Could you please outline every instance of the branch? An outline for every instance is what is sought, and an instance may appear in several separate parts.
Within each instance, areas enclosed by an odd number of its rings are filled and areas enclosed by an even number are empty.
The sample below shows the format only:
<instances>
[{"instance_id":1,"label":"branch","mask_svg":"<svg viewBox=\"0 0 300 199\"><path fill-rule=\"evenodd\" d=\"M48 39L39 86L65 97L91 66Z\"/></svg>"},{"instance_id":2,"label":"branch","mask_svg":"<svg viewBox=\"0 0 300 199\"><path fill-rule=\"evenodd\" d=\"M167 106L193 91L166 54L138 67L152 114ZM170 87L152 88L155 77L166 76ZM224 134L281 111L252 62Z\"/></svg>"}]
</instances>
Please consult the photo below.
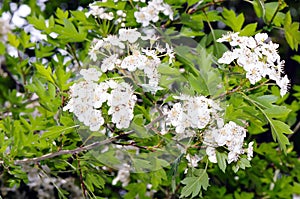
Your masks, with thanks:
<instances>
[{"instance_id":1,"label":"branch","mask_svg":"<svg viewBox=\"0 0 300 199\"><path fill-rule=\"evenodd\" d=\"M35 163L40 161L52 158L57 156L69 154L76 154L81 152L90 150L99 146L100 146L112 143L114 141L122 138L132 134L134 132L133 130L128 132L102 141L98 141L88 145L74 149L70 150L61 150L53 153L49 153L39 157L31 158L27 158L19 160L15 160L14 163L18 165L23 164L31 163ZM0 161L0 164L3 164L4 162L5 161Z\"/></svg>"},{"instance_id":2,"label":"branch","mask_svg":"<svg viewBox=\"0 0 300 199\"><path fill-rule=\"evenodd\" d=\"M9 77L14 83L16 86L16 90L20 92L23 92L25 90L24 85L19 82L18 81L9 70L6 65L0 62L0 69L1 67L3 71L6 72Z\"/></svg>"}]
</instances>

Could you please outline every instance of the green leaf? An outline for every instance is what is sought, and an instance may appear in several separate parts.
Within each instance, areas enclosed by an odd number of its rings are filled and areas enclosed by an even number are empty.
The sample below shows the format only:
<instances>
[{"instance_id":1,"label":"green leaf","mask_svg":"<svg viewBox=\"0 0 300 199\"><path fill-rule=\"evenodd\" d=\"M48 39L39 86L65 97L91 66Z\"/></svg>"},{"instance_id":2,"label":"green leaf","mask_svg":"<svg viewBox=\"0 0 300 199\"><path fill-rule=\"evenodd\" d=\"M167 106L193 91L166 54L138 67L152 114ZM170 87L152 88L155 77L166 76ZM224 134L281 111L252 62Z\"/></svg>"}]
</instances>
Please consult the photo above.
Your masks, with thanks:
<instances>
[{"instance_id":1,"label":"green leaf","mask_svg":"<svg viewBox=\"0 0 300 199\"><path fill-rule=\"evenodd\" d=\"M276 138L281 148L286 154L286 145L288 145L290 144L288 138L283 134L292 134L293 132L288 125L280 121L276 120L270 119L270 123L273 139L276 140Z\"/></svg>"},{"instance_id":2,"label":"green leaf","mask_svg":"<svg viewBox=\"0 0 300 199\"><path fill-rule=\"evenodd\" d=\"M83 27L78 27L78 31L72 22L67 19L64 18L63 21L63 26L57 25L55 26L54 31L60 35L57 37L65 42L81 42L85 40L87 35L87 32L85 28Z\"/></svg>"},{"instance_id":3,"label":"green leaf","mask_svg":"<svg viewBox=\"0 0 300 199\"><path fill-rule=\"evenodd\" d=\"M20 44L20 40L16 37L17 36L11 33L8 33L8 40L9 44L16 48L18 48L19 44Z\"/></svg>"},{"instance_id":4,"label":"green leaf","mask_svg":"<svg viewBox=\"0 0 300 199\"><path fill-rule=\"evenodd\" d=\"M205 33L200 31L195 31L190 28L186 27L183 27L180 32L182 36L191 37L201 36L205 35Z\"/></svg>"},{"instance_id":5,"label":"green leaf","mask_svg":"<svg viewBox=\"0 0 300 199\"><path fill-rule=\"evenodd\" d=\"M167 177L166 173L164 169L159 169L159 170L151 172L150 174L151 178L151 183L154 189L158 188L158 187L162 182L163 180L167 180Z\"/></svg>"},{"instance_id":6,"label":"green leaf","mask_svg":"<svg viewBox=\"0 0 300 199\"><path fill-rule=\"evenodd\" d=\"M95 4L101 7L112 8L118 10L124 10L127 2L118 2L116 3L112 1L108 1L104 2L98 2Z\"/></svg>"},{"instance_id":7,"label":"green leaf","mask_svg":"<svg viewBox=\"0 0 300 199\"><path fill-rule=\"evenodd\" d=\"M64 11L59 8L57 8L56 12L56 16L60 19L67 19L69 15L69 12L68 11Z\"/></svg>"},{"instance_id":8,"label":"green leaf","mask_svg":"<svg viewBox=\"0 0 300 199\"><path fill-rule=\"evenodd\" d=\"M190 74L187 79L188 79L189 82L191 86L196 92L206 96L209 95L209 90L205 82L205 81L200 75L196 77L194 75Z\"/></svg>"},{"instance_id":9,"label":"green leaf","mask_svg":"<svg viewBox=\"0 0 300 199\"><path fill-rule=\"evenodd\" d=\"M298 46L300 42L300 38L299 23L297 22L293 22L293 23L289 25L285 25L284 28L285 33L285 37L288 43L291 48L292 49L297 51L298 50Z\"/></svg>"},{"instance_id":10,"label":"green leaf","mask_svg":"<svg viewBox=\"0 0 300 199\"><path fill-rule=\"evenodd\" d=\"M78 125L73 125L75 126L53 126L48 128L47 131L42 134L41 138L56 138L60 136L61 134L65 134L70 133L72 132L74 128L78 127Z\"/></svg>"},{"instance_id":11,"label":"green leaf","mask_svg":"<svg viewBox=\"0 0 300 199\"><path fill-rule=\"evenodd\" d=\"M284 106L276 106L274 105L270 108L265 109L265 113L269 116L267 117L274 118L286 118L291 111L291 110Z\"/></svg>"},{"instance_id":12,"label":"green leaf","mask_svg":"<svg viewBox=\"0 0 300 199\"><path fill-rule=\"evenodd\" d=\"M35 66L37 70L38 74L42 75L44 78L54 84L55 83L54 79L52 75L52 72L51 67L47 66L49 67L46 68L42 65L38 63L36 63Z\"/></svg>"},{"instance_id":13,"label":"green leaf","mask_svg":"<svg viewBox=\"0 0 300 199\"><path fill-rule=\"evenodd\" d=\"M237 17L236 14L233 10L229 10L225 8L224 7L222 14L223 18L224 18L223 22L233 30L233 31L238 32L240 31L245 20L243 13L239 14Z\"/></svg>"},{"instance_id":14,"label":"green leaf","mask_svg":"<svg viewBox=\"0 0 300 199\"><path fill-rule=\"evenodd\" d=\"M198 195L201 195L201 189L207 190L207 188L209 185L209 179L207 174L205 170L204 169L200 169L195 171L198 171L194 173L198 175L195 176L189 177L187 177L180 182L186 185L181 189L181 194L180 198L185 197L189 197L191 194L191 198L192 198Z\"/></svg>"},{"instance_id":15,"label":"green leaf","mask_svg":"<svg viewBox=\"0 0 300 199\"><path fill-rule=\"evenodd\" d=\"M44 31L48 29L46 25L45 18L41 15L37 16L39 17L35 16L28 16L27 19L29 22L29 23L33 25L36 29Z\"/></svg>"},{"instance_id":16,"label":"green leaf","mask_svg":"<svg viewBox=\"0 0 300 199\"><path fill-rule=\"evenodd\" d=\"M217 162L219 167L223 172L224 174L226 169L227 164L226 162L227 158L227 154L222 152L216 151Z\"/></svg>"},{"instance_id":17,"label":"green leaf","mask_svg":"<svg viewBox=\"0 0 300 199\"><path fill-rule=\"evenodd\" d=\"M258 17L262 17L265 23L266 21L266 17L265 19L266 12L265 5L263 0L255 0L251 2L253 5L255 12Z\"/></svg>"},{"instance_id":18,"label":"green leaf","mask_svg":"<svg viewBox=\"0 0 300 199\"><path fill-rule=\"evenodd\" d=\"M232 169L235 173L240 169L245 169L247 167L251 167L250 161L247 159L243 157L241 157L235 165L233 165Z\"/></svg>"},{"instance_id":19,"label":"green leaf","mask_svg":"<svg viewBox=\"0 0 300 199\"><path fill-rule=\"evenodd\" d=\"M299 63L300 63L300 55L295 55L291 57L291 58Z\"/></svg>"},{"instance_id":20,"label":"green leaf","mask_svg":"<svg viewBox=\"0 0 300 199\"><path fill-rule=\"evenodd\" d=\"M6 48L6 47L3 42L0 42L0 55L4 55Z\"/></svg>"},{"instance_id":21,"label":"green leaf","mask_svg":"<svg viewBox=\"0 0 300 199\"><path fill-rule=\"evenodd\" d=\"M94 188L103 189L105 184L105 180L99 175L95 175L94 173L87 173L86 178L85 176L85 180L84 182L86 186L87 186L89 190L93 192L94 190Z\"/></svg>"},{"instance_id":22,"label":"green leaf","mask_svg":"<svg viewBox=\"0 0 300 199\"><path fill-rule=\"evenodd\" d=\"M247 25L241 30L239 35L242 36L251 36L255 34L256 33L257 23L257 22L253 23Z\"/></svg>"},{"instance_id":23,"label":"green leaf","mask_svg":"<svg viewBox=\"0 0 300 199\"><path fill-rule=\"evenodd\" d=\"M56 78L55 79L56 84L62 92L63 91L68 90L71 84L72 83L67 83L67 82L71 76L71 72L66 72L62 65L60 65L56 67L55 74Z\"/></svg>"},{"instance_id":24,"label":"green leaf","mask_svg":"<svg viewBox=\"0 0 300 199\"><path fill-rule=\"evenodd\" d=\"M291 16L290 11L288 11L285 16L284 25L284 26L288 26L292 24L292 20Z\"/></svg>"},{"instance_id":25,"label":"green leaf","mask_svg":"<svg viewBox=\"0 0 300 199\"><path fill-rule=\"evenodd\" d=\"M273 139L279 143L281 149L286 153L286 146L290 144L288 138L283 134L289 134L293 133L288 125L280 121L272 118L281 117L278 115L283 114L287 114L290 110L286 108L278 108L278 106L271 104L276 101L277 97L272 95L268 95L257 97L253 96L249 96L243 95L244 98L249 101L256 107L259 109L259 110L265 117L268 121L270 125ZM279 109L277 110L274 109Z\"/></svg>"}]
</instances>

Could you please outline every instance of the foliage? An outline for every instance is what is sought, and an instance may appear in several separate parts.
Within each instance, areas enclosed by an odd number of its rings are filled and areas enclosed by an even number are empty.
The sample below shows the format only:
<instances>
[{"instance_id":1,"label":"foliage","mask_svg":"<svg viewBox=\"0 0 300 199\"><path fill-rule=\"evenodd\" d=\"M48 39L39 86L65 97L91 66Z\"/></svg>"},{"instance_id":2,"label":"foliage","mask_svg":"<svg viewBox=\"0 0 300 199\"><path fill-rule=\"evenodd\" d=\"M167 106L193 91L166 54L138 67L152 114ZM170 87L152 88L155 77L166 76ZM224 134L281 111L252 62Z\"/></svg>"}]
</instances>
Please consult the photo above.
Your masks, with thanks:
<instances>
[{"instance_id":1,"label":"foliage","mask_svg":"<svg viewBox=\"0 0 300 199\"><path fill-rule=\"evenodd\" d=\"M283 47L296 51L300 42L299 22L293 19L288 3L283 1L241 1L241 6L251 6L257 22L251 23L245 13L235 11L223 0L205 0L125 1L81 2L82 7L71 10L60 8L49 2L38 1L39 6L32 0L16 3L2 2L0 13L0 89L0 140L1 196L10 198L9 188L28 186L37 197L76 198L191 198L195 197L212 198L287 198L299 193L300 180L299 161L291 143L291 135L299 129L298 117L300 94L299 86L294 85L286 95L289 81L284 74L284 62L280 57ZM242 62L243 54L248 48L251 53L257 53L255 64ZM255 70L248 65L267 64L269 73L264 69ZM235 52L240 53L228 61L226 55ZM300 62L299 55L285 58ZM285 35L278 39L278 33ZM272 138L267 141L263 136ZM280 47L275 43L280 40Z\"/></svg>"}]
</instances>

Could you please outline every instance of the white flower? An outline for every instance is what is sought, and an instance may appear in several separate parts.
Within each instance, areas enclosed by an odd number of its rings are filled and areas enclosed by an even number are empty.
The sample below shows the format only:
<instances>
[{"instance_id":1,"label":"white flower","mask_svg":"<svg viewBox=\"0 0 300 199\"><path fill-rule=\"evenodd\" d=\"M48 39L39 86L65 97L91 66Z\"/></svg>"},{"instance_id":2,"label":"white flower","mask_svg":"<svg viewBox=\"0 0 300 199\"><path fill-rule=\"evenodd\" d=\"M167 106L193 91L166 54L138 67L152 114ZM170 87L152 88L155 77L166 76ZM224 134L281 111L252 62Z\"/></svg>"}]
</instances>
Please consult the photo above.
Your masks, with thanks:
<instances>
[{"instance_id":1,"label":"white flower","mask_svg":"<svg viewBox=\"0 0 300 199\"><path fill-rule=\"evenodd\" d=\"M135 71L137 69L144 69L147 59L147 57L143 55L137 54L139 55L130 55L124 58L122 62L120 67L124 69L126 69L132 72L133 71Z\"/></svg>"},{"instance_id":2,"label":"white flower","mask_svg":"<svg viewBox=\"0 0 300 199\"><path fill-rule=\"evenodd\" d=\"M134 15L136 19L137 24L138 23L142 23L142 27L143 25L144 27L149 25L150 21L150 19L149 21L150 17L148 13L141 11L136 11L135 13L134 11Z\"/></svg>"},{"instance_id":3,"label":"white flower","mask_svg":"<svg viewBox=\"0 0 300 199\"><path fill-rule=\"evenodd\" d=\"M191 167L196 167L198 166L198 162L202 160L203 159L196 154L193 156L189 154L188 155L187 153L186 158L188 162L188 166Z\"/></svg>"},{"instance_id":4,"label":"white flower","mask_svg":"<svg viewBox=\"0 0 300 199\"><path fill-rule=\"evenodd\" d=\"M228 32L228 33L224 35L223 34L221 38L217 39L217 42L221 43L224 42L230 42L234 40L236 40L236 39L238 36L239 32L234 33L232 32Z\"/></svg>"},{"instance_id":5,"label":"white flower","mask_svg":"<svg viewBox=\"0 0 300 199\"><path fill-rule=\"evenodd\" d=\"M115 35L108 35L107 38L104 38L104 42L105 41L111 44L111 45L116 46L122 49L126 48L125 47L124 43L122 43L120 39Z\"/></svg>"},{"instance_id":6,"label":"white flower","mask_svg":"<svg viewBox=\"0 0 300 199\"><path fill-rule=\"evenodd\" d=\"M149 19L154 22L157 22L159 19L159 15L158 17L159 12L158 8L150 4L146 7L144 7L140 10L145 13L146 13L147 16L149 16Z\"/></svg>"},{"instance_id":7,"label":"white flower","mask_svg":"<svg viewBox=\"0 0 300 199\"><path fill-rule=\"evenodd\" d=\"M287 93L289 86L290 81L289 80L286 74L279 82L276 83L279 85L280 89L280 95L283 96Z\"/></svg>"},{"instance_id":8,"label":"white flower","mask_svg":"<svg viewBox=\"0 0 300 199\"><path fill-rule=\"evenodd\" d=\"M230 151L228 154L228 159L227 160L229 165L231 162L235 162L238 161L239 155L240 154L233 151Z\"/></svg>"},{"instance_id":9,"label":"white flower","mask_svg":"<svg viewBox=\"0 0 300 199\"><path fill-rule=\"evenodd\" d=\"M266 33L259 33L255 35L255 40L256 40L258 44L262 44L264 42L268 39L268 34Z\"/></svg>"},{"instance_id":10,"label":"white flower","mask_svg":"<svg viewBox=\"0 0 300 199\"><path fill-rule=\"evenodd\" d=\"M125 29L123 28L119 30L119 39L122 41L128 41L129 43L133 43L137 41L141 36L141 34L135 29Z\"/></svg>"},{"instance_id":11,"label":"white flower","mask_svg":"<svg viewBox=\"0 0 300 199\"><path fill-rule=\"evenodd\" d=\"M98 131L103 124L104 124L104 120L102 116L102 114L100 110L93 110L90 115L89 119L89 123L88 127L89 126L91 131Z\"/></svg>"},{"instance_id":12,"label":"white flower","mask_svg":"<svg viewBox=\"0 0 300 199\"><path fill-rule=\"evenodd\" d=\"M217 163L216 150L215 148L211 147L208 146L206 149L206 153L210 162L215 163Z\"/></svg>"},{"instance_id":13,"label":"white flower","mask_svg":"<svg viewBox=\"0 0 300 199\"><path fill-rule=\"evenodd\" d=\"M234 60L238 58L238 54L234 52L236 52L237 51L231 52L233 51L226 51L220 59L218 59L218 62L221 63L225 64L229 64Z\"/></svg>"},{"instance_id":14,"label":"white flower","mask_svg":"<svg viewBox=\"0 0 300 199\"><path fill-rule=\"evenodd\" d=\"M254 142L253 141L248 144L247 153L247 159L250 160L252 159L253 155L253 146Z\"/></svg>"},{"instance_id":15,"label":"white flower","mask_svg":"<svg viewBox=\"0 0 300 199\"><path fill-rule=\"evenodd\" d=\"M130 166L127 164L123 164L123 165L119 171L118 172L117 177L113 179L112 184L112 185L116 185L118 181L121 181L122 182L122 186L124 187L128 185L130 181Z\"/></svg>"},{"instance_id":16,"label":"white flower","mask_svg":"<svg viewBox=\"0 0 300 199\"><path fill-rule=\"evenodd\" d=\"M161 6L163 6L163 14L167 16L169 16L170 19L173 20L173 14L174 14L172 9L171 6L165 3Z\"/></svg>"},{"instance_id":17,"label":"white flower","mask_svg":"<svg viewBox=\"0 0 300 199\"><path fill-rule=\"evenodd\" d=\"M9 21L11 17L11 15L10 14L5 12L6 13L2 13L2 15L0 19L0 41L6 41L7 37L7 34L11 31L11 27Z\"/></svg>"},{"instance_id":18,"label":"white flower","mask_svg":"<svg viewBox=\"0 0 300 199\"><path fill-rule=\"evenodd\" d=\"M98 6L93 3L94 4L89 4L90 11L86 13L86 15L88 18L91 14L92 15L95 17L100 17L105 11L105 9Z\"/></svg>"},{"instance_id":19,"label":"white flower","mask_svg":"<svg viewBox=\"0 0 300 199\"><path fill-rule=\"evenodd\" d=\"M97 61L97 54L98 54L101 47L103 47L104 43L104 41L103 40L95 39L94 39L91 46L90 47L88 54L89 56L90 54L90 56L93 61Z\"/></svg>"},{"instance_id":20,"label":"white flower","mask_svg":"<svg viewBox=\"0 0 300 199\"><path fill-rule=\"evenodd\" d=\"M257 82L261 80L262 76L262 72L261 70L262 68L260 64L256 64L255 63L247 65L247 67L244 67L247 72L246 74L246 78L248 78L251 84L255 84Z\"/></svg>"},{"instance_id":21,"label":"white flower","mask_svg":"<svg viewBox=\"0 0 300 199\"><path fill-rule=\"evenodd\" d=\"M101 82L101 83L97 85L94 91L94 92L91 93L92 97L92 106L95 108L100 108L104 102L108 100L110 96L111 95L107 92L108 90L108 85L105 83Z\"/></svg>"},{"instance_id":22,"label":"white flower","mask_svg":"<svg viewBox=\"0 0 300 199\"><path fill-rule=\"evenodd\" d=\"M19 10L14 11L14 13L12 19L12 23L18 27L20 28L21 27L28 23L27 22L24 18L28 16L31 12L31 8L27 5L26 4L22 4L18 9Z\"/></svg>"},{"instance_id":23,"label":"white flower","mask_svg":"<svg viewBox=\"0 0 300 199\"><path fill-rule=\"evenodd\" d=\"M98 81L100 76L102 75L102 73L96 69L94 68L91 68L87 69L81 69L80 73L86 81Z\"/></svg>"},{"instance_id":24,"label":"white flower","mask_svg":"<svg viewBox=\"0 0 300 199\"><path fill-rule=\"evenodd\" d=\"M109 109L114 111L109 111L109 114L113 113L112 114L112 122L115 123L117 128L119 129L128 128L130 125L131 120L132 120L134 115L133 115L131 110L121 105L120 106L112 107Z\"/></svg>"},{"instance_id":25,"label":"white flower","mask_svg":"<svg viewBox=\"0 0 300 199\"><path fill-rule=\"evenodd\" d=\"M103 59L101 66L101 70L102 72L106 72L108 70L112 70L116 67L115 66L120 64L122 62L120 61L122 60L118 59L118 55L116 54L112 54L114 55L110 55L109 57Z\"/></svg>"},{"instance_id":26,"label":"white flower","mask_svg":"<svg viewBox=\"0 0 300 199\"><path fill-rule=\"evenodd\" d=\"M175 58L175 54L172 47L168 45L170 44L166 43L166 52L167 50L166 54L168 55L169 59L169 64L171 64Z\"/></svg>"}]
</instances>

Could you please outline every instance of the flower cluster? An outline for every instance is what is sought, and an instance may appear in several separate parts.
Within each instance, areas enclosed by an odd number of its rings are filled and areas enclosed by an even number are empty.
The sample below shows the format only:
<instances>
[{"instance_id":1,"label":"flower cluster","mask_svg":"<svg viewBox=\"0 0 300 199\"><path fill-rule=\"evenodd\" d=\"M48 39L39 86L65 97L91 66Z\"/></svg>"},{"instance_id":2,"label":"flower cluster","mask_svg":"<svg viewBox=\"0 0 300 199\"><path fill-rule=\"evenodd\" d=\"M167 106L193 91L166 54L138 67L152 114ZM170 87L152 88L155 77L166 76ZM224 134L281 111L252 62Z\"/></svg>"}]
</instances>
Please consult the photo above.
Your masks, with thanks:
<instances>
[{"instance_id":1,"label":"flower cluster","mask_svg":"<svg viewBox=\"0 0 300 199\"><path fill-rule=\"evenodd\" d=\"M159 13L161 13L161 11L164 15L169 16L170 19L173 20L173 12L170 6L170 5L167 4L162 1L164 0L153 0L146 3L149 4L145 7L140 8L138 12L137 10L134 14L136 21L137 22L142 24L142 26L148 26L152 20L152 22L157 22L159 19Z\"/></svg>"},{"instance_id":2,"label":"flower cluster","mask_svg":"<svg viewBox=\"0 0 300 199\"><path fill-rule=\"evenodd\" d=\"M249 80L251 84L254 84L261 80L264 77L268 76L270 80L274 80L281 90L280 91L281 97L287 93L289 82L287 75L284 75L283 66L284 68L284 61L280 59L277 49L279 45L271 41L267 42L268 36L266 33L260 33L256 34L254 38L253 37L239 36L238 33L229 33L216 40L219 42L228 42L233 48L233 50L225 52L222 57L217 61L220 63L229 64L235 60L236 60L238 65L242 66L246 72L246 76Z\"/></svg>"},{"instance_id":3,"label":"flower cluster","mask_svg":"<svg viewBox=\"0 0 300 199\"><path fill-rule=\"evenodd\" d=\"M176 98L184 102L179 102L174 104L171 110L165 111L167 118L171 125L175 127L176 133L181 134L185 134L189 136L194 134L193 132L189 132L189 128L200 129L204 129L211 122L213 117L217 112L220 108L214 101L203 96L192 97L190 96L183 95Z\"/></svg>"},{"instance_id":4,"label":"flower cluster","mask_svg":"<svg viewBox=\"0 0 300 199\"><path fill-rule=\"evenodd\" d=\"M84 80L74 84L70 88L71 97L67 105L63 109L64 111L69 110L69 112L73 112L80 122L89 127L91 131L95 131L99 130L104 123L104 118L102 117L102 113L100 109L103 103L107 101L107 103L110 107L108 114L112 116L112 122L115 123L117 128L128 128L133 117L133 109L136 99L136 97L128 84L124 82L118 83L112 80L106 82L102 82L98 83L97 82L102 73L94 68L87 69L83 69L79 72L83 76Z\"/></svg>"},{"instance_id":5,"label":"flower cluster","mask_svg":"<svg viewBox=\"0 0 300 199\"><path fill-rule=\"evenodd\" d=\"M145 77L142 83L141 81L141 86L145 88L150 88L149 91L156 92L159 88L159 78L158 67L161 63L160 57L165 56L169 56L169 63L171 63L174 57L174 53L172 49L167 43L165 49L157 43L154 47L155 39L152 37L146 36L142 36L142 34L135 29L123 29L125 28L119 30L119 35L110 35L106 38L94 40L90 48L89 54L92 60L96 62L100 58L102 62L100 67L102 72L111 71L115 69L126 69L131 73L138 70L143 72ZM142 48L138 43L140 40L145 41L149 41L151 47L147 48ZM124 54L125 49L130 49L125 56Z\"/></svg>"},{"instance_id":6,"label":"flower cluster","mask_svg":"<svg viewBox=\"0 0 300 199\"><path fill-rule=\"evenodd\" d=\"M231 121L225 125L223 120L220 116L222 110L216 102L203 96L194 97L182 95L183 96L178 97L182 102L175 103L171 109L164 112L170 124L175 127L176 135L179 139L196 136L197 129L203 131L204 144L207 145L206 153L208 156L210 161L217 164L216 152L216 148L223 147L228 150L228 163L239 161L238 160L241 154L244 154L245 150L243 149L244 139L246 136L246 129ZM187 159L193 167L197 166L197 161L199 161L200 157L196 158L194 164L191 158L192 156L188 155ZM252 156L252 144L249 144L249 149L247 149L249 160Z\"/></svg>"},{"instance_id":7,"label":"flower cluster","mask_svg":"<svg viewBox=\"0 0 300 199\"><path fill-rule=\"evenodd\" d=\"M8 15L6 13L2 13L2 15L0 19L0 41L4 42L5 40L6 42L7 36L7 35L10 31L11 27L9 21L10 20Z\"/></svg>"},{"instance_id":8,"label":"flower cluster","mask_svg":"<svg viewBox=\"0 0 300 199\"><path fill-rule=\"evenodd\" d=\"M107 8L102 7L96 4L100 3L98 2L94 2L90 4L89 5L90 10L86 13L87 18L88 17L91 15L95 17L96 18L103 19L101 20L106 20L110 21L115 20L116 25L117 24L121 24L122 27L125 27L126 16L127 16L125 12L122 10L117 10L116 12L116 16L113 11L108 11ZM104 1L103 1L101 2L106 2Z\"/></svg>"},{"instance_id":9,"label":"flower cluster","mask_svg":"<svg viewBox=\"0 0 300 199\"><path fill-rule=\"evenodd\" d=\"M222 125L222 121L221 121L218 126L220 128L211 128L204 132L204 142L207 146L206 150L206 154L208 155L210 161L217 164L216 149L218 147L224 147L229 151L227 160L230 165L231 162L235 162L239 159L240 155L245 153L245 151L243 147L244 143L244 139L246 136L246 130L245 128L238 125L234 122L230 121L230 122L224 125ZM248 150L247 148L248 158L251 159L253 153L251 148L253 143L251 143L250 142Z\"/></svg>"},{"instance_id":10,"label":"flower cluster","mask_svg":"<svg viewBox=\"0 0 300 199\"><path fill-rule=\"evenodd\" d=\"M134 116L133 113L133 109L137 98L133 93L133 91L130 85L124 82L119 83L115 82L110 82L110 87L112 90L109 96L107 104L111 107L108 111L108 115L112 115L112 122L116 124L116 127L120 129L129 127L130 123Z\"/></svg>"}]
</instances>

